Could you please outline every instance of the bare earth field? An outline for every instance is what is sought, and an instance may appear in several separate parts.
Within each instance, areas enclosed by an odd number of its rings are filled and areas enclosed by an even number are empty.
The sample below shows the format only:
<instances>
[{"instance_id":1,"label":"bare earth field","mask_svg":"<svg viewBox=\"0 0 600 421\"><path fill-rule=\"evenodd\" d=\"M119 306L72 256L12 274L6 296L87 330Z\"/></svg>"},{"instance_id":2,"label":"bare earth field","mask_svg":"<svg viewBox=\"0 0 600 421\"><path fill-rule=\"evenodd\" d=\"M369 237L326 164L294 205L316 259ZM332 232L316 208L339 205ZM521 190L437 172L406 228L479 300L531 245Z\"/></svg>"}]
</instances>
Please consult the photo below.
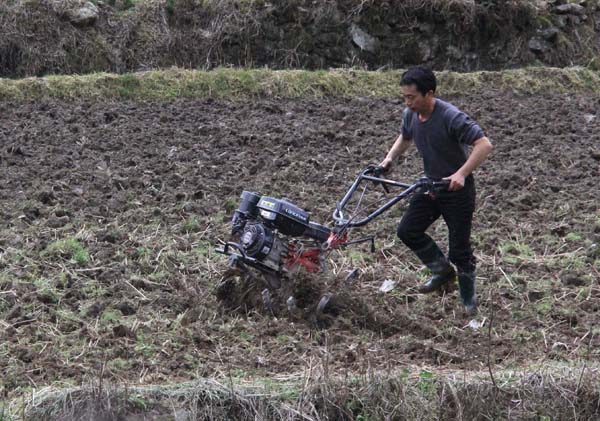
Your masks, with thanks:
<instances>
[{"instance_id":1,"label":"bare earth field","mask_svg":"<svg viewBox=\"0 0 600 421\"><path fill-rule=\"evenodd\" d=\"M228 260L213 250L228 237L229 221L242 189L285 198L310 211L312 220L330 225L332 210L361 168L381 160L397 134L403 104L397 100L367 99L303 100L257 99L247 103L209 100L179 100L172 102L50 102L0 103L0 395L10 398L49 385L75 385L98 378L126 384L162 384L201 378L263 378L289 376L317 367L340 375L369 373L374 370L487 371L489 358L493 370L576 362L590 365L600 358L600 187L600 95L557 94L518 96L507 93L482 93L448 98L479 121L496 146L489 161L477 172L478 205L474 229L481 328L473 328L463 313L456 292L445 297L417 295L415 287L428 276L414 256L395 238L395 226L402 214L401 205L361 230L364 234L377 233L375 254L365 245L332 254L328 273L316 276L299 274L292 278L294 291L308 309L325 290L333 290L352 268L360 268L359 278L322 320L281 314L276 318L258 309L246 313L225 307L214 294ZM414 150L389 177L408 182L420 175L421 163ZM440 222L432 227L432 236L445 245L445 226ZM378 289L386 278L398 281L394 290L384 294Z\"/></svg>"}]
</instances>

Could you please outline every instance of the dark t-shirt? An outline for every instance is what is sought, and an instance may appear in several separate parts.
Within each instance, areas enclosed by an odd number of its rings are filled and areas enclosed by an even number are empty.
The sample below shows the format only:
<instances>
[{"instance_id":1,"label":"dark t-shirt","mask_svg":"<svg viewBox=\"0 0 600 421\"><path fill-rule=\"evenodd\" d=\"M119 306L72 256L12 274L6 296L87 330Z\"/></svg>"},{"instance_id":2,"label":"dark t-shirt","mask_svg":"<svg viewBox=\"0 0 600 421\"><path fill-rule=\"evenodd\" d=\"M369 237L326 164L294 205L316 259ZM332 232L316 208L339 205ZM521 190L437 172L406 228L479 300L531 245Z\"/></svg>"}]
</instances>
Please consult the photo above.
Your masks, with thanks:
<instances>
[{"instance_id":1,"label":"dark t-shirt","mask_svg":"<svg viewBox=\"0 0 600 421\"><path fill-rule=\"evenodd\" d=\"M435 108L427 121L423 122L419 121L417 113L407 108L403 112L402 133L403 138L414 142L424 161L424 171L427 176L434 179L440 179L452 175L465 163L468 157L468 146L472 145L474 141L484 136L484 132L477 123L453 105L449 103L436 98Z\"/></svg>"}]
</instances>

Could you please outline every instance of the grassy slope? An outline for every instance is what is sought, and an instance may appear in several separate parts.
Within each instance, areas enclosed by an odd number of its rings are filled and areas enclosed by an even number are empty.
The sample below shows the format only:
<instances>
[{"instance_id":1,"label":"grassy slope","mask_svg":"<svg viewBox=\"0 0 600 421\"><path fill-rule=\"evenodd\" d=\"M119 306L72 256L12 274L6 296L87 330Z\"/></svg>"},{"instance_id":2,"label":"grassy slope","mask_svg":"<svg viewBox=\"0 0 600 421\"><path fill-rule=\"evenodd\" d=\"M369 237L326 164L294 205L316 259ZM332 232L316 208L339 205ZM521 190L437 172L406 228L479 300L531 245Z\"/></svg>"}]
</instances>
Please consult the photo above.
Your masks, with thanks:
<instances>
[{"instance_id":1,"label":"grassy slope","mask_svg":"<svg viewBox=\"0 0 600 421\"><path fill-rule=\"evenodd\" d=\"M120 75L102 73L78 76L50 76L42 78L29 78L18 80L0 79L0 101L26 101L44 99L74 100L79 99L99 99L167 100L182 97L245 98L255 96L264 96L278 98L370 96L375 97L394 97L399 95L399 82L402 71L373 72L357 70L312 71L292 70L276 71L263 69L257 70L229 69L224 68L213 71L192 71L175 69ZM485 90L511 91L530 95L540 92L600 92L600 72L583 68L544 68L533 67L499 72L480 72L468 73L442 72L438 73L440 93L447 95L452 94L475 93Z\"/></svg>"}]
</instances>

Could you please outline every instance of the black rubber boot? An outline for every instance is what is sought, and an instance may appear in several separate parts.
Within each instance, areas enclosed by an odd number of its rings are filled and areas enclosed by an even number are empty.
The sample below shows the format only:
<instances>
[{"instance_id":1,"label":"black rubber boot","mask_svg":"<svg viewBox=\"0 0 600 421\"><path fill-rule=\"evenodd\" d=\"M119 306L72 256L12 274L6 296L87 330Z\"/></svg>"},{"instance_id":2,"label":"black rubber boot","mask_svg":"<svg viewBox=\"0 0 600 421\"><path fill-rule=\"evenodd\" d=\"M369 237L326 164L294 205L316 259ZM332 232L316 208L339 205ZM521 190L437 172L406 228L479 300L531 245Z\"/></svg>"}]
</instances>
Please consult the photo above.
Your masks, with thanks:
<instances>
[{"instance_id":1,"label":"black rubber boot","mask_svg":"<svg viewBox=\"0 0 600 421\"><path fill-rule=\"evenodd\" d=\"M425 294L440 290L446 286L450 282L455 280L456 273L452 265L445 263L448 265L440 271L433 272L433 276L424 284L418 288L418 292Z\"/></svg>"},{"instance_id":2,"label":"black rubber boot","mask_svg":"<svg viewBox=\"0 0 600 421\"><path fill-rule=\"evenodd\" d=\"M464 273L466 272L462 272L458 274L458 276L460 297L465 309L468 314L472 314L476 312L477 308L477 300L475 292L475 272Z\"/></svg>"}]
</instances>

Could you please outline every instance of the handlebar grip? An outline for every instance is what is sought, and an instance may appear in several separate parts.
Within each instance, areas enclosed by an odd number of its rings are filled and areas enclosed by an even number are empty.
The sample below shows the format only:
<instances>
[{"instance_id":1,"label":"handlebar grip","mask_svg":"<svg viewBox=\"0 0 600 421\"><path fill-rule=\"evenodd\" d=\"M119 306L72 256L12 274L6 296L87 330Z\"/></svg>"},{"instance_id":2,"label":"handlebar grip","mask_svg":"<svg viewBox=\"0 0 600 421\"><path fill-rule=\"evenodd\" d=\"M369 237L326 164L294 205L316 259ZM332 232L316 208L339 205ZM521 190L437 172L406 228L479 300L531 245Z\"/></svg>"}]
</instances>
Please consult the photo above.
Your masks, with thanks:
<instances>
[{"instance_id":1,"label":"handlebar grip","mask_svg":"<svg viewBox=\"0 0 600 421\"><path fill-rule=\"evenodd\" d=\"M439 180L441 181L436 181L432 182L432 189L435 191L447 191L450 185L450 180Z\"/></svg>"},{"instance_id":2,"label":"handlebar grip","mask_svg":"<svg viewBox=\"0 0 600 421\"><path fill-rule=\"evenodd\" d=\"M388 172L389 168L381 167L383 166L375 166L373 169L373 174L378 177L387 172Z\"/></svg>"}]
</instances>

